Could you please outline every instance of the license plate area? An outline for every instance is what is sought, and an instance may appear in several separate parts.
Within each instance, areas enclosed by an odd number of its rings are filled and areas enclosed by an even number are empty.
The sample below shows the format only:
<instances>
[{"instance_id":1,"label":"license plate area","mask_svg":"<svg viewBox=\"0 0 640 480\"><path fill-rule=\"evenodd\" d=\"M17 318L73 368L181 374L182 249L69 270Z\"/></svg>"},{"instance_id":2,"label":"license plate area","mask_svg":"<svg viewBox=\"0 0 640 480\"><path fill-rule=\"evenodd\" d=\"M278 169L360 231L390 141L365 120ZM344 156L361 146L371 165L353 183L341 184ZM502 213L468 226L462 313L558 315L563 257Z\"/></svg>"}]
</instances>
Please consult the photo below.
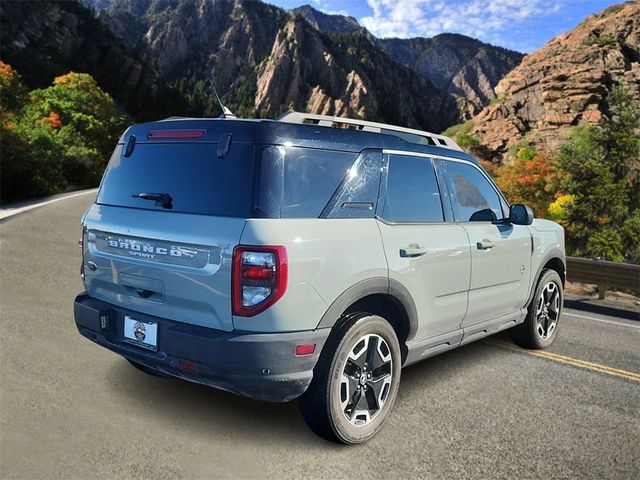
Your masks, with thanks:
<instances>
[{"instance_id":1,"label":"license plate area","mask_svg":"<svg viewBox=\"0 0 640 480\"><path fill-rule=\"evenodd\" d=\"M128 315L124 315L123 330L124 341L142 348L155 351L157 350L157 336L158 326L156 322L137 319Z\"/></svg>"}]
</instances>

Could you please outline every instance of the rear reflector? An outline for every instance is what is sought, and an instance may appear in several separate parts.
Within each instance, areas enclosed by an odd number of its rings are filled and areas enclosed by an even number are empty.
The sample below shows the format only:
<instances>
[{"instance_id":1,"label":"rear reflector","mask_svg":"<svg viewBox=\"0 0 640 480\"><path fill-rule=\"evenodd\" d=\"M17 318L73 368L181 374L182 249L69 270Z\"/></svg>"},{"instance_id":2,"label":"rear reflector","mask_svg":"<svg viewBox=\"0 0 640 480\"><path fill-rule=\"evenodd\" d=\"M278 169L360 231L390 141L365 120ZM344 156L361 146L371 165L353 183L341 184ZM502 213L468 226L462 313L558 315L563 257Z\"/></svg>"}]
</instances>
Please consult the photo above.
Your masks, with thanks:
<instances>
[{"instance_id":1,"label":"rear reflector","mask_svg":"<svg viewBox=\"0 0 640 480\"><path fill-rule=\"evenodd\" d=\"M180 360L179 365L179 367L183 370L194 372L198 371L197 370L197 364L193 362L185 360Z\"/></svg>"},{"instance_id":2,"label":"rear reflector","mask_svg":"<svg viewBox=\"0 0 640 480\"><path fill-rule=\"evenodd\" d=\"M315 344L305 344L301 345L297 345L295 351L296 356L303 356L312 354L315 350Z\"/></svg>"},{"instance_id":3,"label":"rear reflector","mask_svg":"<svg viewBox=\"0 0 640 480\"><path fill-rule=\"evenodd\" d=\"M153 130L148 133L148 139L191 139L200 138L204 136L207 130Z\"/></svg>"}]
</instances>

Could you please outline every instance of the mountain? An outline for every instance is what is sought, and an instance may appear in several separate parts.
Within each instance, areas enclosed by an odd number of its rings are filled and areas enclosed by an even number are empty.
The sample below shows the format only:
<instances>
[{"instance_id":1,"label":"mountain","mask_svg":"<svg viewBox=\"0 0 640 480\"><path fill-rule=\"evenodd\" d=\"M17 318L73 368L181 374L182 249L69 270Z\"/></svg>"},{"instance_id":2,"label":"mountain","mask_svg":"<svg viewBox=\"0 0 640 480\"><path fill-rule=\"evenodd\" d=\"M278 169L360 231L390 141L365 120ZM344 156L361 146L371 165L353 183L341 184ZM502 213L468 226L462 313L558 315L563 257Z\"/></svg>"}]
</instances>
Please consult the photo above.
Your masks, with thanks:
<instances>
[{"instance_id":1,"label":"mountain","mask_svg":"<svg viewBox=\"0 0 640 480\"><path fill-rule=\"evenodd\" d=\"M343 33L358 32L364 29L354 17L336 14L328 14L320 11L309 5L305 5L300 7L295 8L290 11L293 15L297 15L301 16L317 30L327 33Z\"/></svg>"},{"instance_id":2,"label":"mountain","mask_svg":"<svg viewBox=\"0 0 640 480\"><path fill-rule=\"evenodd\" d=\"M184 92L202 90L209 79L213 79L225 103L240 116L275 116L289 109L305 110L316 113L351 116L438 131L456 122L459 117L455 98L412 70L397 63L387 54L374 46L370 39L358 34L342 34L338 37L319 31L303 17L265 3L247 0L195 0L175 3L162 0L85 0L96 12L96 16L107 25L121 40L134 49L164 77L172 81ZM320 25L327 25L324 17L318 15L315 21ZM342 24L356 21L346 19Z\"/></svg>"},{"instance_id":3,"label":"mountain","mask_svg":"<svg viewBox=\"0 0 640 480\"><path fill-rule=\"evenodd\" d=\"M174 115L218 115L218 109L211 87L213 83L226 104L241 117L273 117L291 109L334 115L357 117L438 132L466 117L490 99L492 86L508 67L505 59L516 62L517 56L466 37L442 35L433 39L385 40L374 37L352 17L325 14L308 6L289 11L255 0L83 0L84 5L77 1L0 2L2 22L2 59L16 68L30 87L46 86L56 76L72 70L90 73L118 103L138 120Z\"/></svg>"},{"instance_id":4,"label":"mountain","mask_svg":"<svg viewBox=\"0 0 640 480\"><path fill-rule=\"evenodd\" d=\"M72 70L88 73L125 108L131 113L142 119L188 112L189 108L186 99L164 82L155 70L120 40L86 8L77 2L45 2L1 1L0 6L0 39L2 46L0 57L20 73L24 82L31 88L44 87L50 85L54 77L65 74Z\"/></svg>"},{"instance_id":5,"label":"mountain","mask_svg":"<svg viewBox=\"0 0 640 480\"><path fill-rule=\"evenodd\" d=\"M462 117L468 118L479 111L495 97L494 88L504 76L521 62L523 54L503 48L494 46L466 36L457 34L441 34L431 38L416 37L407 39L393 38L377 38L359 24L355 18L348 16L326 14L308 5L291 10L292 14L302 16L315 28L328 34L358 33L370 40L374 46L388 54L397 62L415 71L445 92L452 95L457 99Z\"/></svg>"},{"instance_id":6,"label":"mountain","mask_svg":"<svg viewBox=\"0 0 640 480\"><path fill-rule=\"evenodd\" d=\"M574 126L594 124L608 114L607 95L613 86L619 84L625 86L635 100L640 102L640 2L635 1L612 6L598 14L592 15L572 31L556 37L540 49L525 57L520 65L503 78L496 87L497 100L482 110L467 127L468 134L479 143L478 148L488 160L499 161L507 159L509 149L521 145L529 145L542 152L555 152Z\"/></svg>"},{"instance_id":7,"label":"mountain","mask_svg":"<svg viewBox=\"0 0 640 480\"><path fill-rule=\"evenodd\" d=\"M458 99L463 116L469 117L495 98L494 88L503 77L521 62L524 54L484 43L478 40L458 34L441 34L431 38L381 39L376 44L398 62L414 70L446 92L455 95Z\"/></svg>"}]
</instances>

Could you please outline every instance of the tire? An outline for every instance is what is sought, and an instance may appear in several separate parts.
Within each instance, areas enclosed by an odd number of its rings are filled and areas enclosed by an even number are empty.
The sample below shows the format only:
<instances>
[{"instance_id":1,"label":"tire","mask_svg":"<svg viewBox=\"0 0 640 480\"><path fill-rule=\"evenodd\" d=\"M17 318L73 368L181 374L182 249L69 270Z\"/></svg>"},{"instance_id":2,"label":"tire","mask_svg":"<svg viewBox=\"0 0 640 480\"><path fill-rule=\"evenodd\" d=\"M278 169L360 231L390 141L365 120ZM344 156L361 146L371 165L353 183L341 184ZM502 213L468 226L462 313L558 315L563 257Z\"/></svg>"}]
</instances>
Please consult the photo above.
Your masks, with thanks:
<instances>
[{"instance_id":1,"label":"tire","mask_svg":"<svg viewBox=\"0 0 640 480\"><path fill-rule=\"evenodd\" d=\"M511 334L512 340L519 346L530 349L543 349L549 347L556 339L563 303L563 288L561 278L556 271L548 269L543 272L537 284L535 293L528 307L528 312L524 323L512 329Z\"/></svg>"},{"instance_id":2,"label":"tire","mask_svg":"<svg viewBox=\"0 0 640 480\"><path fill-rule=\"evenodd\" d=\"M142 372L148 375L156 377L161 378L169 379L173 377L144 365L138 363L129 359L127 360L133 367Z\"/></svg>"},{"instance_id":3,"label":"tire","mask_svg":"<svg viewBox=\"0 0 640 480\"><path fill-rule=\"evenodd\" d=\"M303 418L314 433L330 441L347 444L363 443L373 437L382 427L393 407L400 382L401 354L397 336L391 325L382 317L365 313L357 313L342 318L329 336L315 369L313 379L308 389L298 400Z\"/></svg>"}]
</instances>

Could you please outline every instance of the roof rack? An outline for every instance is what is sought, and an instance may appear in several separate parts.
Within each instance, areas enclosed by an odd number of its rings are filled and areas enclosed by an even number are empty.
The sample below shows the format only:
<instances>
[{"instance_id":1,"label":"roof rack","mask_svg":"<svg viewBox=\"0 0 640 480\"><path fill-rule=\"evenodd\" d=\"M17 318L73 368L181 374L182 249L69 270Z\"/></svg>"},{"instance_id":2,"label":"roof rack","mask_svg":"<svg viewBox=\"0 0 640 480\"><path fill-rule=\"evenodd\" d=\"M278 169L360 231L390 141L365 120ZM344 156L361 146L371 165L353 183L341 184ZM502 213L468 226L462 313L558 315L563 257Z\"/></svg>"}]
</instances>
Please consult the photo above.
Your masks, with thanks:
<instances>
[{"instance_id":1,"label":"roof rack","mask_svg":"<svg viewBox=\"0 0 640 480\"><path fill-rule=\"evenodd\" d=\"M453 140L448 137L424 131L406 128L392 125L373 122L363 120L297 112L288 112L280 116L277 121L288 123L309 124L327 127L351 129L355 130L393 135L401 138L411 143L435 146L459 151L463 151Z\"/></svg>"}]
</instances>

